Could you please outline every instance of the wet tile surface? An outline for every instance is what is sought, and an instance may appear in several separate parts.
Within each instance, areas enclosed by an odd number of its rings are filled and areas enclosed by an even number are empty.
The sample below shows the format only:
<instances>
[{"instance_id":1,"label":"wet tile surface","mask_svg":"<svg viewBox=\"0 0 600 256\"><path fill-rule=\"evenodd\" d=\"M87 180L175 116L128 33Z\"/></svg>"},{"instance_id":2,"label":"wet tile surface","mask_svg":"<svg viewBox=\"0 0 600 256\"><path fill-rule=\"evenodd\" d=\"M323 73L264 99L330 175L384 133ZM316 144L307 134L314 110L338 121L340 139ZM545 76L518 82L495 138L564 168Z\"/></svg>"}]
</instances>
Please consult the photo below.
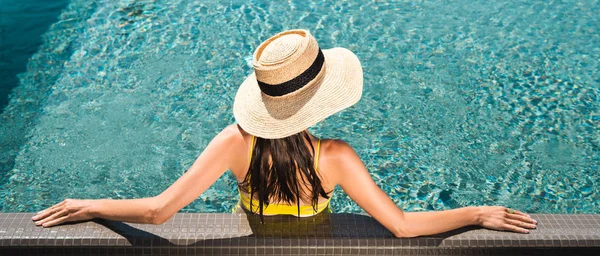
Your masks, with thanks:
<instances>
[{"instance_id":1,"label":"wet tile surface","mask_svg":"<svg viewBox=\"0 0 600 256\"><path fill-rule=\"evenodd\" d=\"M538 228L529 234L520 234L494 231L473 227L469 227L437 235L413 238L398 239L370 217L356 214L323 214L315 217L298 219L290 216L267 217L263 225L256 216L243 214L224 214L182 213L176 215L166 223L161 225L134 224L102 220L98 220L49 228L36 227L31 220L33 213L9 213L0 215L0 255L27 255L39 253L59 255L72 254L104 254L127 255L138 254L169 255L297 255L311 254L332 255L433 255L452 254L457 255L486 253L533 254L557 253L600 254L600 215L555 215L537 214L532 216L538 221Z\"/></svg>"}]
</instances>

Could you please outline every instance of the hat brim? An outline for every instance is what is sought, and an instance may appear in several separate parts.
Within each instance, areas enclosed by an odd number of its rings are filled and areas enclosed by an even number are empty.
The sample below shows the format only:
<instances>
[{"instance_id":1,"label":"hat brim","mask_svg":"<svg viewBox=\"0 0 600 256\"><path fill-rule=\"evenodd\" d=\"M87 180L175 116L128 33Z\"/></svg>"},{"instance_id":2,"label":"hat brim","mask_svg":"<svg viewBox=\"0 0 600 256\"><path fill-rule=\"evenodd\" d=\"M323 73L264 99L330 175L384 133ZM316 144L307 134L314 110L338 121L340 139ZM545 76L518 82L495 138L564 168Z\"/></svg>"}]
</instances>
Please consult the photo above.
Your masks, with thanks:
<instances>
[{"instance_id":1,"label":"hat brim","mask_svg":"<svg viewBox=\"0 0 600 256\"><path fill-rule=\"evenodd\" d=\"M325 58L325 72L320 81L289 95L274 97L263 94L258 85L254 72L248 76L238 89L234 102L233 110L236 121L245 131L260 138L273 139L283 138L303 131L331 115L355 104L361 98L363 83L362 67L356 55L346 48L333 48L322 51Z\"/></svg>"}]
</instances>

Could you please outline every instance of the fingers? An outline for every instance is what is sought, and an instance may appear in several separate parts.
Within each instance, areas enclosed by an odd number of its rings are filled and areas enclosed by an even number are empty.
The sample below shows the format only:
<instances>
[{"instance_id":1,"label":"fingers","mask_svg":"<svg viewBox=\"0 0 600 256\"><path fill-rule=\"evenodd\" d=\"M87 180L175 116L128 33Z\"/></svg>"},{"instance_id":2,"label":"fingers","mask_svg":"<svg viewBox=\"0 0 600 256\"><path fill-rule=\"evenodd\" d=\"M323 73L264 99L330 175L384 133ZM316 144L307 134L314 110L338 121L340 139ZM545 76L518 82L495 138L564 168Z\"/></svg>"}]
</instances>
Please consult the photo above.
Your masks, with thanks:
<instances>
[{"instance_id":1,"label":"fingers","mask_svg":"<svg viewBox=\"0 0 600 256\"><path fill-rule=\"evenodd\" d=\"M66 200L64 200L56 204L49 208L53 208L61 206L65 204L66 202Z\"/></svg>"},{"instance_id":2,"label":"fingers","mask_svg":"<svg viewBox=\"0 0 600 256\"><path fill-rule=\"evenodd\" d=\"M512 209L513 212L511 214L521 215L522 216L531 217L531 216L525 213L521 212L517 210Z\"/></svg>"},{"instance_id":3,"label":"fingers","mask_svg":"<svg viewBox=\"0 0 600 256\"><path fill-rule=\"evenodd\" d=\"M529 215L519 211L501 206L495 207L489 207L483 206L481 209L483 210L479 217L480 218L481 226L492 229L509 231L521 233L530 233L529 229L535 229L537 222L533 219Z\"/></svg>"},{"instance_id":4,"label":"fingers","mask_svg":"<svg viewBox=\"0 0 600 256\"><path fill-rule=\"evenodd\" d=\"M532 223L528 223L528 222L515 219L512 219L508 218L505 220L507 224L518 227L523 228L535 229L536 228L536 224Z\"/></svg>"},{"instance_id":5,"label":"fingers","mask_svg":"<svg viewBox=\"0 0 600 256\"><path fill-rule=\"evenodd\" d=\"M65 216L68 216L68 210L64 209L60 209L56 211L56 212L49 216L36 222L35 224L39 226L40 225L44 226L42 227L46 227L48 226L47 223L51 222L54 220L59 219Z\"/></svg>"},{"instance_id":6,"label":"fingers","mask_svg":"<svg viewBox=\"0 0 600 256\"><path fill-rule=\"evenodd\" d=\"M524 213L513 209L506 209L509 213L505 215L506 218L510 220L514 220L514 223L511 224L521 227L532 228L536 228L537 221L533 219L530 215Z\"/></svg>"},{"instance_id":7,"label":"fingers","mask_svg":"<svg viewBox=\"0 0 600 256\"><path fill-rule=\"evenodd\" d=\"M507 214L505 214L505 222L507 226L504 226L510 230L522 233L529 233L529 231L524 228L535 229L537 222L529 215L524 213L517 210L506 208Z\"/></svg>"},{"instance_id":8,"label":"fingers","mask_svg":"<svg viewBox=\"0 0 600 256\"><path fill-rule=\"evenodd\" d=\"M34 216L32 218L33 221L37 221L34 223L38 226L42 225L43 227L47 227L52 226L65 221L69 216L69 210L65 207L66 203L66 200L63 201L50 207L39 212Z\"/></svg>"},{"instance_id":9,"label":"fingers","mask_svg":"<svg viewBox=\"0 0 600 256\"><path fill-rule=\"evenodd\" d=\"M529 230L513 225L505 223L502 227L504 230L516 232L521 233L525 233L525 234L529 233Z\"/></svg>"},{"instance_id":10,"label":"fingers","mask_svg":"<svg viewBox=\"0 0 600 256\"><path fill-rule=\"evenodd\" d=\"M62 202L56 204L37 213L37 214L31 219L35 221L36 220L43 219L55 213L59 208L65 204L65 203L64 199Z\"/></svg>"},{"instance_id":11,"label":"fingers","mask_svg":"<svg viewBox=\"0 0 600 256\"><path fill-rule=\"evenodd\" d=\"M522 222L529 225L533 225L534 228L536 223L538 222L530 217L514 214L508 214L505 216L509 219L511 219L517 221Z\"/></svg>"},{"instance_id":12,"label":"fingers","mask_svg":"<svg viewBox=\"0 0 600 256\"><path fill-rule=\"evenodd\" d=\"M63 216L53 220L51 220L41 225L44 227L49 227L57 225L62 223L66 221L69 217L69 215L65 215Z\"/></svg>"},{"instance_id":13,"label":"fingers","mask_svg":"<svg viewBox=\"0 0 600 256\"><path fill-rule=\"evenodd\" d=\"M46 218L54 214L58 211L60 207L51 207L39 212L31 219L34 220L38 220Z\"/></svg>"}]
</instances>

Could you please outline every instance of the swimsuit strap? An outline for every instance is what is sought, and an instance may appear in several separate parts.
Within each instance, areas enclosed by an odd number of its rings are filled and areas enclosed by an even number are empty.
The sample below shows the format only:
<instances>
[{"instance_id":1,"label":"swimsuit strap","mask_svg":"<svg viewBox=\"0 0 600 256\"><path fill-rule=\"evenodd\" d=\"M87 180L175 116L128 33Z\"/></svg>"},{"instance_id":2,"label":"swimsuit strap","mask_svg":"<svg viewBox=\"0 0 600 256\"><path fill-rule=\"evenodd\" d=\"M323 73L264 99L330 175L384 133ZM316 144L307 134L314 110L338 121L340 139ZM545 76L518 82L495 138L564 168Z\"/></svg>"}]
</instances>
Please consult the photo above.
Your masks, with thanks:
<instances>
[{"instance_id":1,"label":"swimsuit strap","mask_svg":"<svg viewBox=\"0 0 600 256\"><path fill-rule=\"evenodd\" d=\"M329 205L331 197L327 201L317 204L317 211L314 211L312 205L303 205L298 208L295 206L287 205L271 204L267 207L262 209L265 214L287 214L299 216L311 216L321 212L326 209L330 212L332 212ZM248 209L252 212L252 208L258 207L247 194L243 194L238 187L238 191L240 195L240 202L244 209ZM317 146L314 157L314 161L315 171L319 172L318 171L318 164L320 152L321 140L318 140ZM251 162L252 157L256 139L255 140L255 136L252 136L251 143L251 148L249 154L249 161ZM250 185L248 185L249 190L251 190ZM301 212L296 212L299 210Z\"/></svg>"},{"instance_id":2,"label":"swimsuit strap","mask_svg":"<svg viewBox=\"0 0 600 256\"><path fill-rule=\"evenodd\" d=\"M317 144L317 148L315 154L314 162L314 166L315 170L318 170L318 165L319 157L320 153L319 155L320 150L321 140L319 139Z\"/></svg>"},{"instance_id":3,"label":"swimsuit strap","mask_svg":"<svg viewBox=\"0 0 600 256\"><path fill-rule=\"evenodd\" d=\"M251 140L251 147L249 153L249 165L251 162L253 151L254 146L255 142L255 136L252 135Z\"/></svg>"}]
</instances>

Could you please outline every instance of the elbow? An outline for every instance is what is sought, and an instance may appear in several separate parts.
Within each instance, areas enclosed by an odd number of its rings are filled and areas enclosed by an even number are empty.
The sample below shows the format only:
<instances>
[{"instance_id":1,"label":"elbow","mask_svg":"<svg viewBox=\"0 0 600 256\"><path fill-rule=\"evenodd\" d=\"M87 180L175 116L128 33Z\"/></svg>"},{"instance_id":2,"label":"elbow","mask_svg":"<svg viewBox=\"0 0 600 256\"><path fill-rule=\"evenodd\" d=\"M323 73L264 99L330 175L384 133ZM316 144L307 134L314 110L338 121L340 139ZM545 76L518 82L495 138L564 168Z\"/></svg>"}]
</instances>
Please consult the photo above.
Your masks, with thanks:
<instances>
[{"instance_id":1,"label":"elbow","mask_svg":"<svg viewBox=\"0 0 600 256\"><path fill-rule=\"evenodd\" d=\"M396 221L395 225L392 226L392 232L396 238L409 238L416 237L421 235L423 235L418 233L413 227L411 220L410 220L406 218L410 218L408 213L404 213L401 218L400 220Z\"/></svg>"},{"instance_id":2,"label":"elbow","mask_svg":"<svg viewBox=\"0 0 600 256\"><path fill-rule=\"evenodd\" d=\"M164 223L169 220L171 216L167 216L169 215L164 212L164 207L163 207L156 203L154 203L147 211L144 217L144 223L159 225Z\"/></svg>"},{"instance_id":3,"label":"elbow","mask_svg":"<svg viewBox=\"0 0 600 256\"><path fill-rule=\"evenodd\" d=\"M408 229L408 225L404 224L403 224L395 227L394 226L394 230L392 230L392 232L396 238L410 238L419 236L419 234L417 234Z\"/></svg>"},{"instance_id":4,"label":"elbow","mask_svg":"<svg viewBox=\"0 0 600 256\"><path fill-rule=\"evenodd\" d=\"M150 222L148 223L156 225L160 225L166 222L168 219L155 218L155 219L150 220Z\"/></svg>"},{"instance_id":5,"label":"elbow","mask_svg":"<svg viewBox=\"0 0 600 256\"><path fill-rule=\"evenodd\" d=\"M409 233L404 230L401 229L397 229L392 232L396 238L407 238L416 237L417 235Z\"/></svg>"},{"instance_id":6,"label":"elbow","mask_svg":"<svg viewBox=\"0 0 600 256\"><path fill-rule=\"evenodd\" d=\"M393 234L396 238L407 238L407 236L406 236L400 231L394 231Z\"/></svg>"},{"instance_id":7,"label":"elbow","mask_svg":"<svg viewBox=\"0 0 600 256\"><path fill-rule=\"evenodd\" d=\"M146 223L157 225L160 225L164 223L169 219L167 218L165 218L155 215L148 217Z\"/></svg>"}]
</instances>

